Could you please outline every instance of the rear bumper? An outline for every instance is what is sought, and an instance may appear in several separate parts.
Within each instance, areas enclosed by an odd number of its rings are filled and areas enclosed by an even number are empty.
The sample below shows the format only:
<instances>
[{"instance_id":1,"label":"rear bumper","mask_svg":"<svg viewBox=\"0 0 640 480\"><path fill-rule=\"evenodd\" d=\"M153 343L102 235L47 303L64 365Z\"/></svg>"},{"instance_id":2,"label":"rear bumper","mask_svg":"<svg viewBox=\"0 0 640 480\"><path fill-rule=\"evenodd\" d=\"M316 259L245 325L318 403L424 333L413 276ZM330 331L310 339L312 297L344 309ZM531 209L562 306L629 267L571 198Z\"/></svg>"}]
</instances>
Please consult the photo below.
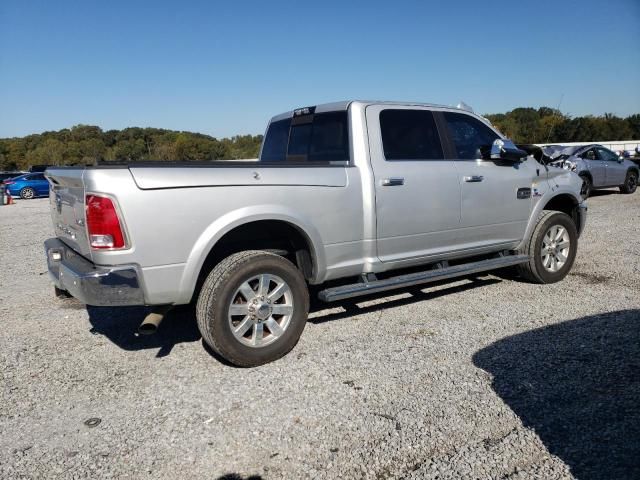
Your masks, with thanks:
<instances>
[{"instance_id":1,"label":"rear bumper","mask_svg":"<svg viewBox=\"0 0 640 480\"><path fill-rule=\"evenodd\" d=\"M57 287L68 292L75 298L88 305L105 306L146 305L137 266L133 265L122 265L110 267L97 266L78 254L57 238L51 238L44 242L49 274Z\"/></svg>"}]
</instances>

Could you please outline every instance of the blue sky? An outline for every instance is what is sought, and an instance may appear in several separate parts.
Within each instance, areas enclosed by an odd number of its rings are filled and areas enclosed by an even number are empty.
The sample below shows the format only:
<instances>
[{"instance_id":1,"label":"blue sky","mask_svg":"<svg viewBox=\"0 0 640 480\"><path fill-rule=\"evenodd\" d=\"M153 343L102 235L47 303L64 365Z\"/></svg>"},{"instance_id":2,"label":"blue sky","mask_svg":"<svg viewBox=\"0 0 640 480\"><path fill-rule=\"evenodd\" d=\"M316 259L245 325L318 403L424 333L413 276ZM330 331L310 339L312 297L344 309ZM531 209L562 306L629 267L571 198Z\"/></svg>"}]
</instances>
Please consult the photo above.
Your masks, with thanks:
<instances>
[{"instance_id":1,"label":"blue sky","mask_svg":"<svg viewBox=\"0 0 640 480\"><path fill-rule=\"evenodd\" d=\"M519 106L556 106L564 93L561 110L572 115L615 113L622 116L640 112L640 0L525 1L485 2L471 1L319 1L315 2L245 1L55 1L3 0L0 4L0 138L69 127L78 123L98 125L105 129L146 126L203 132L219 137L262 132L270 116L297 107L350 98L420 101L449 104L463 100L480 113L503 112Z\"/></svg>"}]
</instances>

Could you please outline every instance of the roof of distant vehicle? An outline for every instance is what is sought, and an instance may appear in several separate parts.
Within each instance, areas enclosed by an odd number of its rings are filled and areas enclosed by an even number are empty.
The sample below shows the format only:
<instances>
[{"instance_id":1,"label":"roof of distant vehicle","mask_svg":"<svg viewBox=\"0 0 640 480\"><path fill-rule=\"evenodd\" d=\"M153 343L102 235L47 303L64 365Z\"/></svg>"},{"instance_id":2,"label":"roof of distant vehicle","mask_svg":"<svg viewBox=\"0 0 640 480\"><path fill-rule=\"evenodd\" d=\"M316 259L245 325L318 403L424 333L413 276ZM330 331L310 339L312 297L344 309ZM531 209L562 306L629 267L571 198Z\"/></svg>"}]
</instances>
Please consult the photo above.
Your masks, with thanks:
<instances>
[{"instance_id":1,"label":"roof of distant vehicle","mask_svg":"<svg viewBox=\"0 0 640 480\"><path fill-rule=\"evenodd\" d=\"M10 179L15 180L21 180L26 178L24 177L32 176L38 174L42 175L42 172L28 172L26 173L20 172L20 174L15 176Z\"/></svg>"},{"instance_id":2,"label":"roof of distant vehicle","mask_svg":"<svg viewBox=\"0 0 640 480\"><path fill-rule=\"evenodd\" d=\"M21 172L17 171L19 172L0 172L0 181L3 181L11 179L19 176L23 174L25 172Z\"/></svg>"},{"instance_id":3,"label":"roof of distant vehicle","mask_svg":"<svg viewBox=\"0 0 640 480\"><path fill-rule=\"evenodd\" d=\"M556 145L552 145L548 146L543 149L546 155L555 158L562 156L569 157L575 155L579 152L595 147L605 148L600 145L596 144L591 144L587 145L569 146Z\"/></svg>"}]
</instances>

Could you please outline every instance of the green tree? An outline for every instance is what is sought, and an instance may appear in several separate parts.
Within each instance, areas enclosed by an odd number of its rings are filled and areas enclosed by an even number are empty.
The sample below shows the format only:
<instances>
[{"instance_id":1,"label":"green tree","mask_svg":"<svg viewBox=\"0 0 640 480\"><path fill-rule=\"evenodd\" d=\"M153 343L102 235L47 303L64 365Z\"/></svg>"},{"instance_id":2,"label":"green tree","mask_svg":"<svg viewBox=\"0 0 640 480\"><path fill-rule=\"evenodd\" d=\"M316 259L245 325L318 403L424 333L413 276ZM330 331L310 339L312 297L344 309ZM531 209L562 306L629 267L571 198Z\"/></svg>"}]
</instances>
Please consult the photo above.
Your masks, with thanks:
<instances>
[{"instance_id":1,"label":"green tree","mask_svg":"<svg viewBox=\"0 0 640 480\"><path fill-rule=\"evenodd\" d=\"M124 139L117 142L111 149L111 158L112 160L133 162L143 160L147 150L144 140L141 138Z\"/></svg>"},{"instance_id":2,"label":"green tree","mask_svg":"<svg viewBox=\"0 0 640 480\"><path fill-rule=\"evenodd\" d=\"M42 142L42 143L32 150L28 151L26 155L26 160L29 165L64 165L64 159L65 145L60 141L53 138L48 138Z\"/></svg>"},{"instance_id":3,"label":"green tree","mask_svg":"<svg viewBox=\"0 0 640 480\"><path fill-rule=\"evenodd\" d=\"M640 139L640 114L635 114L626 118L626 121L629 127L630 131L630 139Z\"/></svg>"}]
</instances>

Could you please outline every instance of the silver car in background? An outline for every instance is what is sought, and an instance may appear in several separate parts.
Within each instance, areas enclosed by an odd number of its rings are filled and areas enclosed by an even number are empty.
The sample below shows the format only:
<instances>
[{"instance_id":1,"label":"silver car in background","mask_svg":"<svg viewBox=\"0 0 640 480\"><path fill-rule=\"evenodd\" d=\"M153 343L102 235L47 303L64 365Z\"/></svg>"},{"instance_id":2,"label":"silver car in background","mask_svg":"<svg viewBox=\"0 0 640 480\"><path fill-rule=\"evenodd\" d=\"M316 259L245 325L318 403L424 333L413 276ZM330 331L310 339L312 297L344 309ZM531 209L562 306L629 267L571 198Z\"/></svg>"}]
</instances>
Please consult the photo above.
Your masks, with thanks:
<instances>
[{"instance_id":1,"label":"silver car in background","mask_svg":"<svg viewBox=\"0 0 640 480\"><path fill-rule=\"evenodd\" d=\"M640 175L640 167L630 160L620 157L614 152L600 145L593 144L580 146L570 146L566 147L559 145L550 146L543 149L545 154L552 159L548 164L576 172L583 179L582 196L587 199L593 189L619 187L621 192L626 194L635 193Z\"/></svg>"}]
</instances>

